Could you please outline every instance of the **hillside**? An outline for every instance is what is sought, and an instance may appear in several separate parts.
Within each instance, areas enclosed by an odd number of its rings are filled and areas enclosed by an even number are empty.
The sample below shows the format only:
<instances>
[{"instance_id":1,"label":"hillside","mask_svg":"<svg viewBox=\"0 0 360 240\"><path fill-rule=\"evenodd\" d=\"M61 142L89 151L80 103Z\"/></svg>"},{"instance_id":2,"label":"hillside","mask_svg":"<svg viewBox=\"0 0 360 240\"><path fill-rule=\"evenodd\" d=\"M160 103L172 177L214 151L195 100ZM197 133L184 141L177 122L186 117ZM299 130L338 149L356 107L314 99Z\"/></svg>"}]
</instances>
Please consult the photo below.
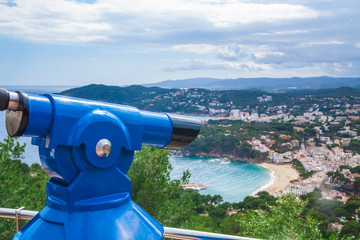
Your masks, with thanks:
<instances>
[{"instance_id":1,"label":"hillside","mask_svg":"<svg viewBox=\"0 0 360 240\"><path fill-rule=\"evenodd\" d=\"M173 112L185 114L214 115L228 115L231 109L255 109L259 113L265 113L269 107L284 105L297 105L299 110L306 109L315 101L314 98L333 97L360 97L360 90L351 88L343 88L326 90L310 91L298 91L286 93L268 93L263 91L247 90L222 90L212 91L204 89L166 89L155 87L131 86L127 87L123 87L99 85L89 85L82 87L72 89L59 93L63 95L114 103L134 106L142 110L146 110L160 112ZM312 97L304 101L303 97L312 95ZM260 100L267 97L272 99L268 101ZM324 104L328 103L325 100ZM350 99L350 102L354 101Z\"/></svg>"},{"instance_id":2,"label":"hillside","mask_svg":"<svg viewBox=\"0 0 360 240\"><path fill-rule=\"evenodd\" d=\"M333 88L347 87L360 88L360 78L343 78L321 77L299 78L246 78L228 79L206 78L195 78L179 80L169 80L156 83L142 85L148 87L177 88L202 88L214 90L237 89L254 89L266 91L285 91L293 89L326 89L330 86Z\"/></svg>"},{"instance_id":3,"label":"hillside","mask_svg":"<svg viewBox=\"0 0 360 240\"><path fill-rule=\"evenodd\" d=\"M132 85L134 86L124 87L97 85L93 85L95 84L72 89L59 93L63 95L101 101L134 106L140 109L145 110L161 112L172 112L198 114L209 114L210 108L215 110L222 109L226 109L244 107L253 107L259 104L257 97L265 95L267 93L262 91L236 90L212 91L204 89L189 89L185 90L173 89L166 89L155 87L145 88L147 87ZM290 100L289 97L283 94L271 94L273 101L266 105L281 104L285 104Z\"/></svg>"},{"instance_id":4,"label":"hillside","mask_svg":"<svg viewBox=\"0 0 360 240\"><path fill-rule=\"evenodd\" d=\"M127 87L109 86L97 84L92 84L86 86L80 87L67 90L60 93L62 95L70 96L87 99L116 103L128 105L137 105L139 101L146 99L152 98L158 95L162 95L167 93L171 91L171 90L154 87L145 87L137 85L134 85Z\"/></svg>"},{"instance_id":5,"label":"hillside","mask_svg":"<svg viewBox=\"0 0 360 240\"><path fill-rule=\"evenodd\" d=\"M310 91L304 91L303 94L309 94L320 97L342 97L347 96L345 97L352 96L359 96L360 94L360 89L356 89L348 87L340 87L342 88L333 89L329 89Z\"/></svg>"}]
</instances>

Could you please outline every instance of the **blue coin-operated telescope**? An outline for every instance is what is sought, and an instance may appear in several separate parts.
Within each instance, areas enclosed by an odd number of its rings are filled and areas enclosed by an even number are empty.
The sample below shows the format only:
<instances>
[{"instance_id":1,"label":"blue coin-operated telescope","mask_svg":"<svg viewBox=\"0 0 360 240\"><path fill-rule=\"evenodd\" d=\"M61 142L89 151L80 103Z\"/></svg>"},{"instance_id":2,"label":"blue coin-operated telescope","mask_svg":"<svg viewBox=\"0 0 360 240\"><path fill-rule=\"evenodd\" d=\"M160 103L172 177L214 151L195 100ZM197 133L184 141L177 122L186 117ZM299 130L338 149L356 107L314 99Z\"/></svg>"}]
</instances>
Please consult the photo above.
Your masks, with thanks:
<instances>
[{"instance_id":1,"label":"blue coin-operated telescope","mask_svg":"<svg viewBox=\"0 0 360 240\"><path fill-rule=\"evenodd\" d=\"M192 142L200 130L201 121L182 116L142 111L132 107L53 95L30 95L20 92L9 92L4 89L0 89L0 110L7 110L6 119L6 126L9 136L27 136L32 137L32 144L39 146L39 154L44 168L51 178L47 184L47 204L24 228L15 235L14 239L34 239L38 240L47 239L59 240L70 239L107 239L152 239L156 240L164 239L164 230L160 223L131 200L131 181L126 175L132 162L135 150L140 150L142 146L151 146L161 148L181 148Z\"/></svg>"}]
</instances>

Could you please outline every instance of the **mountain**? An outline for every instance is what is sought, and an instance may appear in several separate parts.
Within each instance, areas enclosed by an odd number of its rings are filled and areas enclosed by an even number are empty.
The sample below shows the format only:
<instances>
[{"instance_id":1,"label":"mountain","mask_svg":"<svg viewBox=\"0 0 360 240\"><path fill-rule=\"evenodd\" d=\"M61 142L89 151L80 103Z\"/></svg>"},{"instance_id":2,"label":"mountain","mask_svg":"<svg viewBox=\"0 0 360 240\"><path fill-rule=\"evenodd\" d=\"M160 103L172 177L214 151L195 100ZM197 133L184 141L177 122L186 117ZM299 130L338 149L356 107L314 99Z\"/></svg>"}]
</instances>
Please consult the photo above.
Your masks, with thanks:
<instances>
[{"instance_id":1,"label":"mountain","mask_svg":"<svg viewBox=\"0 0 360 240\"><path fill-rule=\"evenodd\" d=\"M275 92L276 91L284 91L298 89L324 89L345 87L360 88L360 78L337 78L327 77L298 78L297 77L291 78L246 78L228 79L206 78L195 78L180 80L170 80L149 84L145 84L142 86L150 87L173 88L203 88L213 90L248 89L252 89Z\"/></svg>"},{"instance_id":2,"label":"mountain","mask_svg":"<svg viewBox=\"0 0 360 240\"><path fill-rule=\"evenodd\" d=\"M81 98L94 100L106 102L117 103L128 105L138 105L141 101L152 98L158 95L163 95L171 91L168 89L164 89L156 87L145 87L137 85L134 85L126 87L110 86L98 84L93 84L81 87L69 89L60 93L62 95L71 96Z\"/></svg>"},{"instance_id":3,"label":"mountain","mask_svg":"<svg viewBox=\"0 0 360 240\"><path fill-rule=\"evenodd\" d=\"M318 97L329 97L336 98L347 97L351 96L358 97L360 96L360 89L356 89L349 87L342 87L340 88L332 89L312 90L305 90L293 91L294 95L310 95Z\"/></svg>"},{"instance_id":4,"label":"mountain","mask_svg":"<svg viewBox=\"0 0 360 240\"><path fill-rule=\"evenodd\" d=\"M358 103L354 99L360 97L360 89L356 89L345 87L334 89L312 90L299 90L286 93L269 93L257 90L210 90L197 88L183 89L169 89L154 87L149 88L135 85L127 87L96 85L94 84L65 91L59 94L70 96L101 101L134 106L142 110L146 110L158 112L168 112L190 114L207 115L212 113L221 114L222 109L228 112L232 109L256 108L259 113L266 111L268 107L281 105L300 106L306 110L312 103L318 103L316 99L321 99L325 97L338 98L349 97L349 103ZM271 100L259 101L263 98L268 98ZM301 99L306 97L307 101Z\"/></svg>"}]
</instances>

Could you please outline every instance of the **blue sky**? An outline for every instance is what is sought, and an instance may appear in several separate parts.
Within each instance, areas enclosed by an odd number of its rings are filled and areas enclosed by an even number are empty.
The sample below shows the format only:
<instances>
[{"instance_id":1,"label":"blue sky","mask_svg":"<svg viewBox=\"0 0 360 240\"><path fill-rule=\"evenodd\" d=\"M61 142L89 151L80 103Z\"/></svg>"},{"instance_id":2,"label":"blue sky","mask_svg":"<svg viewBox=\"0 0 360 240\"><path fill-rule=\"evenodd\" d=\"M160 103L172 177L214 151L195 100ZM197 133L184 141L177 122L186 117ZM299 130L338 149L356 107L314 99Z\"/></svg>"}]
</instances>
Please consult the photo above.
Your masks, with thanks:
<instances>
[{"instance_id":1,"label":"blue sky","mask_svg":"<svg viewBox=\"0 0 360 240\"><path fill-rule=\"evenodd\" d=\"M181 79L197 77L231 78L250 77L306 77L313 76L360 77L360 0L354 0L173 0L97 0L87 1L65 0L0 0L0 84L5 85L81 85L93 83L113 85L125 85L157 82L170 79Z\"/></svg>"}]
</instances>

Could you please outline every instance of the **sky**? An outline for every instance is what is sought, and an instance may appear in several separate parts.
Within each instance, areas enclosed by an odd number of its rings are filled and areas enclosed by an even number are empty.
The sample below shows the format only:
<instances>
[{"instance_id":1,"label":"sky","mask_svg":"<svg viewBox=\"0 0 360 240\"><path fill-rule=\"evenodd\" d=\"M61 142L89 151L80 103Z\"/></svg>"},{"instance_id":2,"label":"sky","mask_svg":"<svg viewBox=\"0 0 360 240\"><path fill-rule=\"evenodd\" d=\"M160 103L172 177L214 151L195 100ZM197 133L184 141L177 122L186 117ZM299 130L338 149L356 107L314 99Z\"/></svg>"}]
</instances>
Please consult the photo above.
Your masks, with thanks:
<instances>
[{"instance_id":1,"label":"sky","mask_svg":"<svg viewBox=\"0 0 360 240\"><path fill-rule=\"evenodd\" d=\"M360 0L166 0L91 0L87 1L65 0L0 0L0 85L83 85L95 83L120 86L134 84L152 83L161 81L202 77L225 78L258 77L311 77L315 76L360 77Z\"/></svg>"}]
</instances>

